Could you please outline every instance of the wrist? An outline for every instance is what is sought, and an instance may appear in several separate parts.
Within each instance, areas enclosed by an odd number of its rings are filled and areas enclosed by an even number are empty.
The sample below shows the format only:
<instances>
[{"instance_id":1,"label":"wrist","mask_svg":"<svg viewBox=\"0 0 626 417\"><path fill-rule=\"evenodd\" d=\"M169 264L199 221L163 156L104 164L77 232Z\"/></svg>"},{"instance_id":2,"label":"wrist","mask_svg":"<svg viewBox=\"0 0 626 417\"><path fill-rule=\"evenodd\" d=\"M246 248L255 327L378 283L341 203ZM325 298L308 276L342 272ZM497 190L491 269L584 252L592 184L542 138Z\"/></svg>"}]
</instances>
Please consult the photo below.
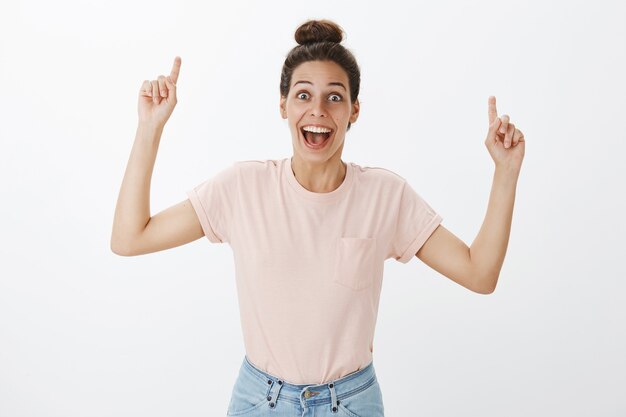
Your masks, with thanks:
<instances>
[{"instance_id":1,"label":"wrist","mask_svg":"<svg viewBox=\"0 0 626 417\"><path fill-rule=\"evenodd\" d=\"M160 142L161 135L163 130L163 126L159 125L155 125L151 123L144 123L140 122L137 127L136 137L146 141L155 142L157 143Z\"/></svg>"},{"instance_id":2,"label":"wrist","mask_svg":"<svg viewBox=\"0 0 626 417\"><path fill-rule=\"evenodd\" d=\"M519 175L520 170L504 166L500 166L496 165L495 169L494 176L499 178L506 179L509 181L517 182Z\"/></svg>"},{"instance_id":3,"label":"wrist","mask_svg":"<svg viewBox=\"0 0 626 417\"><path fill-rule=\"evenodd\" d=\"M158 134L162 133L164 126L159 124L155 124L150 122L144 122L140 121L137 126L137 130L145 133L150 134L158 133Z\"/></svg>"}]
</instances>

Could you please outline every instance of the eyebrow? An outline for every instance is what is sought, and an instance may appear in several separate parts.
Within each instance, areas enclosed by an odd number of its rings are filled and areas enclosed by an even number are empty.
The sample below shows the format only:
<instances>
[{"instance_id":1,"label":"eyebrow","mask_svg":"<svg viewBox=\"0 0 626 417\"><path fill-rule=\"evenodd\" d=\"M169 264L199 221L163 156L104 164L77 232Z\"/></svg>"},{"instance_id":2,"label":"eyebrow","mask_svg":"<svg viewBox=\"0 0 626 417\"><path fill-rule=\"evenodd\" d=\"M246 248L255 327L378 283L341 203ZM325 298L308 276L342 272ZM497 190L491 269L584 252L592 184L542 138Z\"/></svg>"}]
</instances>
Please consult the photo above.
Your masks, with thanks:
<instances>
[{"instance_id":1,"label":"eyebrow","mask_svg":"<svg viewBox=\"0 0 626 417\"><path fill-rule=\"evenodd\" d=\"M330 86L339 86L343 88L343 89L347 91L346 87L340 82L331 82L327 84ZM303 80L301 80L294 83L294 87L298 84L309 84L313 85L314 84L309 81Z\"/></svg>"}]
</instances>

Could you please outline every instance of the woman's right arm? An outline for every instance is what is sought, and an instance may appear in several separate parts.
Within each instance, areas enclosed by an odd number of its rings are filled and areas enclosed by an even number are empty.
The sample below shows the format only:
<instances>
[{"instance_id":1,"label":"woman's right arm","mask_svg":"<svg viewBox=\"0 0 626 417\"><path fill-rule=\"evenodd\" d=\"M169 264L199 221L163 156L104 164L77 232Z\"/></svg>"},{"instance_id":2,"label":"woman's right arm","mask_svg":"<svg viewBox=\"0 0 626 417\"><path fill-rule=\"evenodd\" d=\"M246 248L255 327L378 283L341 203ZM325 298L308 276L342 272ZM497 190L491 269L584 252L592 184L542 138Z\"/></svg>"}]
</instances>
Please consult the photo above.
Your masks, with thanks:
<instances>
[{"instance_id":1,"label":"woman's right arm","mask_svg":"<svg viewBox=\"0 0 626 417\"><path fill-rule=\"evenodd\" d=\"M150 217L150 184L159 144L164 125L171 114L176 104L176 83L180 66L180 58L176 56L170 77L159 76L157 80L145 81L140 91L139 104L139 121L134 142L120 190L115 211L110 245L113 252L123 256L134 256L158 251L182 245L198 239L204 235L200 222L189 200L186 199Z\"/></svg>"}]
</instances>

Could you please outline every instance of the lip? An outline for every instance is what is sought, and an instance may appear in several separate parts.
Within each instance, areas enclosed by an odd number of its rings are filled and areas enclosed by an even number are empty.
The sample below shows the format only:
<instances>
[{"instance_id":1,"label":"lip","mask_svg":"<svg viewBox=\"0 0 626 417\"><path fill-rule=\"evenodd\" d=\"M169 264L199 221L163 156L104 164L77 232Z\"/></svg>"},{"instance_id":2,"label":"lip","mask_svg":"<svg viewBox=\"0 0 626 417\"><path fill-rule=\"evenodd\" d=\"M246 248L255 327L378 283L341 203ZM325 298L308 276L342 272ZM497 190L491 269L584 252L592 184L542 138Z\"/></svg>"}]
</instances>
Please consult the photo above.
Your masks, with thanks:
<instances>
[{"instance_id":1,"label":"lip","mask_svg":"<svg viewBox=\"0 0 626 417\"><path fill-rule=\"evenodd\" d=\"M332 127L323 125L321 124L317 124L309 123L311 124L306 124L302 125L299 127L301 131L304 127L320 127L328 129L330 129L332 134L334 131L334 129Z\"/></svg>"},{"instance_id":2,"label":"lip","mask_svg":"<svg viewBox=\"0 0 626 417\"><path fill-rule=\"evenodd\" d=\"M299 130L299 134L304 145L308 150L313 151L319 151L324 149L328 146L330 142L334 140L334 135L335 131L331 128L326 126L315 124L306 124L308 125L303 125ZM324 142L322 146L318 147L314 147L309 144L306 140L302 131L302 128L308 126L314 126L327 128L331 130L329 138Z\"/></svg>"}]
</instances>

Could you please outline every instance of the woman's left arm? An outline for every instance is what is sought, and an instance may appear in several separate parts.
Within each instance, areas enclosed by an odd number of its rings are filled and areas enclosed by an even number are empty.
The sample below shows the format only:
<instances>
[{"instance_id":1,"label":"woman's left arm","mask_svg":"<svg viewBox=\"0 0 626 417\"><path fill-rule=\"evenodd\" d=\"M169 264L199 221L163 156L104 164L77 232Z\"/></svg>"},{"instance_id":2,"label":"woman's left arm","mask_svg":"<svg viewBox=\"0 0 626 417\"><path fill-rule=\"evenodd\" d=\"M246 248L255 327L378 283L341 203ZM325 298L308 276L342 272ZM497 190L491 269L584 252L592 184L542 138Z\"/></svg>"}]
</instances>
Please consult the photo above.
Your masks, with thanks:
<instances>
[{"instance_id":1,"label":"woman's left arm","mask_svg":"<svg viewBox=\"0 0 626 417\"><path fill-rule=\"evenodd\" d=\"M509 122L509 116L497 117L495 97L491 96L488 102L489 128L485 144L495 163L495 172L486 215L480 230L471 247L467 247L458 237L440 225L432 234L416 254L419 259L434 269L458 283L475 292L486 294L492 293L495 289L506 252L510 233L516 187L525 149L525 141L522 132Z\"/></svg>"}]
</instances>

